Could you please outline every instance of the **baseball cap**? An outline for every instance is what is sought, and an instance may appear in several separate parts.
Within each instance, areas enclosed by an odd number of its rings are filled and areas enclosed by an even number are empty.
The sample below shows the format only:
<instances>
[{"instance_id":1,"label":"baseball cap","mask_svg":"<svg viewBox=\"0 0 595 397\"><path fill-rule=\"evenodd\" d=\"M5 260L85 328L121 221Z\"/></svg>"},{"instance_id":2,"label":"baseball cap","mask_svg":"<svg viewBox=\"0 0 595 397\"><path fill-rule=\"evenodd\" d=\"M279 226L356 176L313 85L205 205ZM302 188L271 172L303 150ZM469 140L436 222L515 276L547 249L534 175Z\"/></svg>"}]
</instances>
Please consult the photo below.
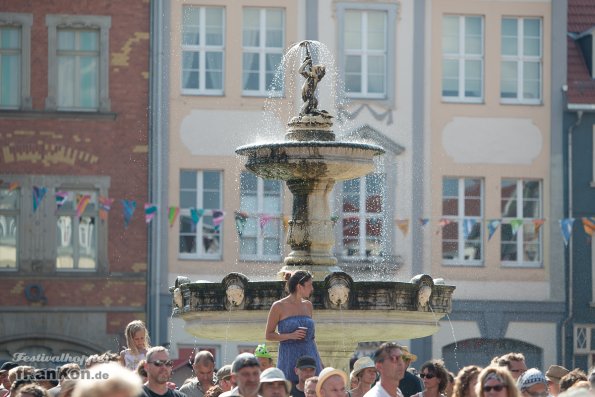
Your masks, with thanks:
<instances>
[{"instance_id":1,"label":"baseball cap","mask_svg":"<svg viewBox=\"0 0 595 397\"><path fill-rule=\"evenodd\" d=\"M8 361L4 363L3 363L1 367L0 368L0 373L3 373L8 371L11 369L19 366L20 365L14 362Z\"/></svg>"},{"instance_id":2,"label":"baseball cap","mask_svg":"<svg viewBox=\"0 0 595 397\"><path fill-rule=\"evenodd\" d=\"M297 362L295 367L299 369L306 368L312 368L316 369L317 365L316 361L313 357L305 355L298 358Z\"/></svg>"},{"instance_id":3,"label":"baseball cap","mask_svg":"<svg viewBox=\"0 0 595 397\"><path fill-rule=\"evenodd\" d=\"M240 353L235 359L232 364L232 368L231 372L235 374L236 373L243 368L255 366L259 367L260 365L258 360L253 354L249 353Z\"/></svg>"},{"instance_id":4,"label":"baseball cap","mask_svg":"<svg viewBox=\"0 0 595 397\"><path fill-rule=\"evenodd\" d=\"M228 364L229 365L225 365L218 370L216 374L217 381L219 382L219 381L228 379L231 375L231 373L232 365Z\"/></svg>"}]
</instances>

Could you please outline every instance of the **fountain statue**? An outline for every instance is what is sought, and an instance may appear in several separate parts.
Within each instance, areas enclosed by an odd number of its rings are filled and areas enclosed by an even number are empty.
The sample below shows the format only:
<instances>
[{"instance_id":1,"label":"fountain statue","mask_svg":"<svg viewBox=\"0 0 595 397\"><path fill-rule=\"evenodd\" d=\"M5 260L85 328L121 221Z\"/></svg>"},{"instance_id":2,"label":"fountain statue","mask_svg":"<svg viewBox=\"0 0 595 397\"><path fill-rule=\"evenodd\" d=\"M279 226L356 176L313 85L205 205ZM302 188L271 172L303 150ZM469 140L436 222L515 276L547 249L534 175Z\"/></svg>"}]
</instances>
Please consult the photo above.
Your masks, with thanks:
<instances>
[{"instance_id":1,"label":"fountain statue","mask_svg":"<svg viewBox=\"0 0 595 397\"><path fill-rule=\"evenodd\" d=\"M325 65L314 64L310 48L315 42L305 41L293 46L305 50L305 57L298 71L305 79L302 88L302 104L299 114L289 120L284 141L252 144L239 147L235 152L246 157L245 168L262 178L284 180L293 197L293 203L287 238L291 251L285 259L280 274L299 269L309 270L314 276L314 292L312 298L316 328L316 341L324 365L345 369L358 342L367 342L417 338L430 335L438 331L438 320L450 312L454 287L435 282L430 275L418 275L408 282L392 280L372 281L355 281L337 265L337 260L333 254L334 236L329 201L335 182L362 177L374 170L374 157L384 154L382 147L367 143L336 141L332 128L332 116L325 110L318 109L317 87L326 73ZM183 317L188 332L206 339L263 342L268 311L272 303L285 295L284 284L280 279L268 281L250 281L244 274L230 273L220 283L192 282L186 277L178 277L173 288L174 314ZM273 343L269 350L276 351Z\"/></svg>"}]
</instances>

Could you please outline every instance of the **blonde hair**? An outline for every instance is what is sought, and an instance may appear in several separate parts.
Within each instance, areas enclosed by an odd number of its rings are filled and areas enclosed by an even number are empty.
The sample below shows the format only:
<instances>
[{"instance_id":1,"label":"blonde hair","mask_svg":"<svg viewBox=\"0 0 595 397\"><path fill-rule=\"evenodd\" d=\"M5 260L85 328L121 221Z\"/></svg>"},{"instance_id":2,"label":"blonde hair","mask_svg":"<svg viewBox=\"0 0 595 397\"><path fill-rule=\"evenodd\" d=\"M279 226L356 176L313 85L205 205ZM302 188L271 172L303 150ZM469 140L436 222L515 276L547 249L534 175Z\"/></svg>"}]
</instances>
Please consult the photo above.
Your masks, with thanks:
<instances>
[{"instance_id":1,"label":"blonde hair","mask_svg":"<svg viewBox=\"0 0 595 397\"><path fill-rule=\"evenodd\" d=\"M123 392L130 397L137 397L142 391L142 383L140 377L135 374L131 371L117 363L106 363L93 366L90 370L89 376L84 379L78 380L71 397L99 397L108 396L114 393Z\"/></svg>"},{"instance_id":2,"label":"blonde hair","mask_svg":"<svg viewBox=\"0 0 595 397\"><path fill-rule=\"evenodd\" d=\"M483 388L488 377L496 377L502 380L502 384L506 386L507 394L508 397L520 397L520 392L517 387L515 382L510 372L506 366L490 365L482 370L479 374L478 379L476 386L476 393L477 397L484 397L484 393Z\"/></svg>"},{"instance_id":3,"label":"blonde hair","mask_svg":"<svg viewBox=\"0 0 595 397\"><path fill-rule=\"evenodd\" d=\"M150 347L150 340L147 329L145 325L142 321L138 320L134 320L127 325L125 331L125 335L127 347L134 355L138 355L140 353L137 348L134 342L134 336L136 332L140 331L144 331L145 335L145 340L144 347L147 351Z\"/></svg>"}]
</instances>

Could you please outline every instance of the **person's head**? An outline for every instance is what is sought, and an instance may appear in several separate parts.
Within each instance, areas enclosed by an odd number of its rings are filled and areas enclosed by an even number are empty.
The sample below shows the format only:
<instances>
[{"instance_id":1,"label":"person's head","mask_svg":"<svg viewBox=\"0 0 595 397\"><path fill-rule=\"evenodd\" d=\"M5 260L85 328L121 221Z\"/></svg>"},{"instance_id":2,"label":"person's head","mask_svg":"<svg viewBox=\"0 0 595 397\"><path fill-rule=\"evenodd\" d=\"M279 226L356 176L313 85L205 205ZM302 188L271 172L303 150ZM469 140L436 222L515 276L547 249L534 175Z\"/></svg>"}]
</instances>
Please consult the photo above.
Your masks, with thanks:
<instances>
[{"instance_id":1,"label":"person's head","mask_svg":"<svg viewBox=\"0 0 595 397\"><path fill-rule=\"evenodd\" d=\"M255 348L254 354L257 358L260 364L261 372L269 368L273 367L273 360L272 356L269 352L265 344L260 344Z\"/></svg>"},{"instance_id":2,"label":"person's head","mask_svg":"<svg viewBox=\"0 0 595 397\"><path fill-rule=\"evenodd\" d=\"M591 390L595 390L595 368L591 368L589 377L590 387Z\"/></svg>"},{"instance_id":3,"label":"person's head","mask_svg":"<svg viewBox=\"0 0 595 397\"><path fill-rule=\"evenodd\" d=\"M305 380L315 375L317 365L316 361L313 357L305 355L298 358L294 369L295 373L298 377L298 383L300 386L304 386Z\"/></svg>"},{"instance_id":4,"label":"person's head","mask_svg":"<svg viewBox=\"0 0 595 397\"><path fill-rule=\"evenodd\" d=\"M260 378L260 364L255 356L250 353L240 353L235 359L232 364L232 379L237 385L240 394L244 397L255 397L258 393Z\"/></svg>"},{"instance_id":5,"label":"person's head","mask_svg":"<svg viewBox=\"0 0 595 397\"><path fill-rule=\"evenodd\" d=\"M106 363L113 362L117 363L121 360L119 354L109 351L107 351L97 356L97 363Z\"/></svg>"},{"instance_id":6,"label":"person's head","mask_svg":"<svg viewBox=\"0 0 595 397\"><path fill-rule=\"evenodd\" d=\"M232 366L228 364L229 365L225 365L218 370L216 374L217 381L217 385L221 388L223 392L231 390L234 386L231 380L232 376L231 372Z\"/></svg>"},{"instance_id":7,"label":"person's head","mask_svg":"<svg viewBox=\"0 0 595 397\"><path fill-rule=\"evenodd\" d=\"M38 384L47 390L51 389L59 384L58 378L58 372L53 368L46 368L40 369L35 370L34 374L35 380Z\"/></svg>"},{"instance_id":8,"label":"person's head","mask_svg":"<svg viewBox=\"0 0 595 397\"><path fill-rule=\"evenodd\" d=\"M287 281L287 291L291 294L302 291L302 296L308 297L312 293L313 289L312 284L313 278L312 274L307 271L303 270L298 270L292 274Z\"/></svg>"},{"instance_id":9,"label":"person's head","mask_svg":"<svg viewBox=\"0 0 595 397\"><path fill-rule=\"evenodd\" d=\"M522 374L517 381L517 386L521 393L523 397L548 397L549 393L548 392L547 380L542 372L536 368L531 368Z\"/></svg>"},{"instance_id":10,"label":"person's head","mask_svg":"<svg viewBox=\"0 0 595 397\"><path fill-rule=\"evenodd\" d=\"M318 380L316 387L316 391L317 397L345 397L346 393L346 385L348 381L347 374L341 370L330 367L326 367L319 373Z\"/></svg>"},{"instance_id":11,"label":"person's head","mask_svg":"<svg viewBox=\"0 0 595 397\"><path fill-rule=\"evenodd\" d=\"M15 397L49 397L47 390L43 387L37 384L28 384L20 388L18 393Z\"/></svg>"},{"instance_id":12,"label":"person's head","mask_svg":"<svg viewBox=\"0 0 595 397\"><path fill-rule=\"evenodd\" d=\"M502 356L494 358L492 363L497 364L499 366L507 367L516 381L527 369L524 356L522 353L512 352Z\"/></svg>"},{"instance_id":13,"label":"person's head","mask_svg":"<svg viewBox=\"0 0 595 397\"><path fill-rule=\"evenodd\" d=\"M12 387L17 380L34 380L35 368L30 366L18 366L12 368L8 371L8 375L9 381Z\"/></svg>"},{"instance_id":14,"label":"person's head","mask_svg":"<svg viewBox=\"0 0 595 397\"><path fill-rule=\"evenodd\" d=\"M304 391L305 397L316 397L316 388L318 381L318 376L314 376L307 379L306 380L304 386Z\"/></svg>"},{"instance_id":15,"label":"person's head","mask_svg":"<svg viewBox=\"0 0 595 397\"><path fill-rule=\"evenodd\" d=\"M377 349L372 357L375 363L376 368L380 374L381 382L388 381L393 383L398 382L404 377L405 365L403 360L401 347L399 344L392 342L385 342Z\"/></svg>"},{"instance_id":16,"label":"person's head","mask_svg":"<svg viewBox=\"0 0 595 397\"><path fill-rule=\"evenodd\" d=\"M140 360L138 364L135 372L138 374L141 379L141 380L144 384L147 380L147 373L145 369L146 360L144 359L142 360Z\"/></svg>"},{"instance_id":17,"label":"person's head","mask_svg":"<svg viewBox=\"0 0 595 397\"><path fill-rule=\"evenodd\" d=\"M136 320L129 323L126 327L125 331L125 335L127 346L132 352L133 354L137 354L142 351L148 350L150 346L150 341L147 329L144 323L140 320Z\"/></svg>"},{"instance_id":18,"label":"person's head","mask_svg":"<svg viewBox=\"0 0 595 397\"><path fill-rule=\"evenodd\" d=\"M76 363L68 363L61 366L58 373L58 375L61 385L65 380L72 379L78 379L81 370L80 366Z\"/></svg>"},{"instance_id":19,"label":"person's head","mask_svg":"<svg viewBox=\"0 0 595 397\"><path fill-rule=\"evenodd\" d=\"M355 361L351 375L356 379L358 384L372 385L376 380L378 373L374 362L369 356L364 356Z\"/></svg>"},{"instance_id":20,"label":"person's head","mask_svg":"<svg viewBox=\"0 0 595 397\"><path fill-rule=\"evenodd\" d=\"M290 393L292 385L290 381L286 379L284 373L278 368L273 367L267 369L260 374L260 383L259 394L263 397L288 397Z\"/></svg>"},{"instance_id":21,"label":"person's head","mask_svg":"<svg viewBox=\"0 0 595 397\"><path fill-rule=\"evenodd\" d=\"M470 365L465 367L460 370L455 379L453 387L453 397L477 397L475 386L478 380L478 376L482 368L474 365Z\"/></svg>"},{"instance_id":22,"label":"person's head","mask_svg":"<svg viewBox=\"0 0 595 397\"><path fill-rule=\"evenodd\" d=\"M65 379L62 383L61 381L60 392L59 397L71 397L75 387L78 381L78 379Z\"/></svg>"},{"instance_id":23,"label":"person's head","mask_svg":"<svg viewBox=\"0 0 595 397\"><path fill-rule=\"evenodd\" d=\"M569 370L561 366L557 365L551 365L546 372L545 375L547 382L549 391L551 395L556 396L560 393L560 382L561 378L570 372Z\"/></svg>"},{"instance_id":24,"label":"person's head","mask_svg":"<svg viewBox=\"0 0 595 397\"><path fill-rule=\"evenodd\" d=\"M203 350L195 354L193 366L193 371L197 379L200 383L202 387L203 392L206 392L213 384L214 363L214 359L213 355L209 351Z\"/></svg>"},{"instance_id":25,"label":"person's head","mask_svg":"<svg viewBox=\"0 0 595 397\"><path fill-rule=\"evenodd\" d=\"M161 346L157 346L149 349L146 355L146 363L144 367L147 374L147 380L149 385L162 386L168 382L171 376L173 366L173 362L169 357L169 353L167 349Z\"/></svg>"},{"instance_id":26,"label":"person's head","mask_svg":"<svg viewBox=\"0 0 595 397\"><path fill-rule=\"evenodd\" d=\"M424 389L437 389L440 393L444 392L448 383L448 373L441 360L432 360L424 363L421 367L419 371L419 377L421 378L424 385Z\"/></svg>"},{"instance_id":27,"label":"person's head","mask_svg":"<svg viewBox=\"0 0 595 397\"><path fill-rule=\"evenodd\" d=\"M142 391L142 384L140 378L131 371L124 367L116 363L107 363L94 366L90 371L89 377L79 380L76 385L71 397L102 397L106 396L113 397L137 397Z\"/></svg>"},{"instance_id":28,"label":"person's head","mask_svg":"<svg viewBox=\"0 0 595 397\"><path fill-rule=\"evenodd\" d=\"M519 391L516 386L515 381L507 367L503 366L492 365L485 368L479 373L475 391L477 397L519 397Z\"/></svg>"},{"instance_id":29,"label":"person's head","mask_svg":"<svg viewBox=\"0 0 595 397\"><path fill-rule=\"evenodd\" d=\"M562 377L560 381L560 393L565 391L571 388L575 383L579 381L588 380L586 373L579 368L575 368L575 369L571 371L567 374Z\"/></svg>"},{"instance_id":30,"label":"person's head","mask_svg":"<svg viewBox=\"0 0 595 397\"><path fill-rule=\"evenodd\" d=\"M7 361L0 366L0 382L5 388L9 390L11 385L8 375L10 369L20 366L17 363L13 362Z\"/></svg>"}]
</instances>

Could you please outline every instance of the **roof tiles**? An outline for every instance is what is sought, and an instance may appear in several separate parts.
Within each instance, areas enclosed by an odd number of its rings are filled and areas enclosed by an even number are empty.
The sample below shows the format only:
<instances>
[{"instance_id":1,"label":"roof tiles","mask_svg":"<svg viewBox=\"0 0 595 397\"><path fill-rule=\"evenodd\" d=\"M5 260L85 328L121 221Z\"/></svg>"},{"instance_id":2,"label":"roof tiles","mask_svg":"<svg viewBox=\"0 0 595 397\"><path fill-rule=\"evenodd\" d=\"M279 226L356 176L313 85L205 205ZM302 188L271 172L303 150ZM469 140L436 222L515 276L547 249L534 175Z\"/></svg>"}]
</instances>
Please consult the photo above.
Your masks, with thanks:
<instances>
[{"instance_id":1,"label":"roof tiles","mask_svg":"<svg viewBox=\"0 0 595 397\"><path fill-rule=\"evenodd\" d=\"M595 104L595 83L590 74L585 58L584 54L577 42L569 37L567 41L568 46L567 73L567 78L568 90L567 95L568 103L579 104ZM581 33L595 27L595 0L568 0L568 33Z\"/></svg>"}]
</instances>

